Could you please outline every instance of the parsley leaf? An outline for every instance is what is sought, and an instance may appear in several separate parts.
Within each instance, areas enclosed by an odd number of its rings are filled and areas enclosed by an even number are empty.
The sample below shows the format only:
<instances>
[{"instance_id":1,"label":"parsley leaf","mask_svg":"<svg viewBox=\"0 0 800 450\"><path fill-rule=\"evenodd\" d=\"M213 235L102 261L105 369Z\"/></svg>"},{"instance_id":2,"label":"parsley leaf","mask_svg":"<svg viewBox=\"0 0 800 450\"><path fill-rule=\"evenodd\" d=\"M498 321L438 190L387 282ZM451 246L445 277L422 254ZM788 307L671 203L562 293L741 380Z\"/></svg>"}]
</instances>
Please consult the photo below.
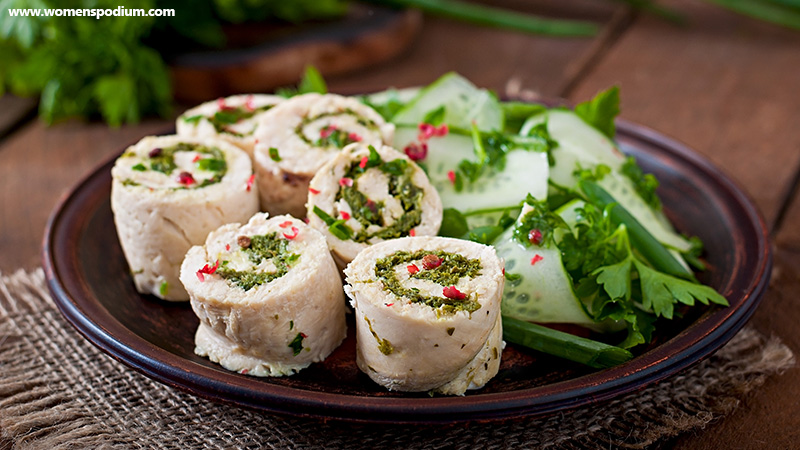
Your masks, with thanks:
<instances>
[{"instance_id":1,"label":"parsley leaf","mask_svg":"<svg viewBox=\"0 0 800 450\"><path fill-rule=\"evenodd\" d=\"M446 109L444 105L442 105L437 108L428 112L423 118L422 123L424 123L432 125L437 126L443 123L446 113Z\"/></svg>"},{"instance_id":2,"label":"parsley leaf","mask_svg":"<svg viewBox=\"0 0 800 450\"><path fill-rule=\"evenodd\" d=\"M287 98L308 93L316 93L325 94L328 92L327 85L319 71L313 66L310 65L306 67L303 77L296 88L288 87L276 90L277 95Z\"/></svg>"},{"instance_id":3,"label":"parsley leaf","mask_svg":"<svg viewBox=\"0 0 800 450\"><path fill-rule=\"evenodd\" d=\"M673 319L676 304L694 305L696 301L707 305L711 303L727 305L727 300L713 289L692 280L685 280L661 271L649 265L632 247L628 227L623 223L616 226L610 214L611 206L601 210L590 203L577 210L579 221L564 237L559 243L564 264L573 282L576 295L590 302L589 312L598 321L609 319L626 322L628 335L620 346L627 348L649 342L656 320L661 317Z\"/></svg>"},{"instance_id":4,"label":"parsley leaf","mask_svg":"<svg viewBox=\"0 0 800 450\"><path fill-rule=\"evenodd\" d=\"M633 184L636 191L643 200L652 208L657 211L661 209L661 203L660 199L656 193L659 183L653 174L644 174L640 167L636 163L635 159L631 156L628 156L621 168L622 174L629 178Z\"/></svg>"},{"instance_id":5,"label":"parsley leaf","mask_svg":"<svg viewBox=\"0 0 800 450\"><path fill-rule=\"evenodd\" d=\"M614 139L615 131L614 119L620 112L619 103L620 105L619 86L614 86L597 94L593 99L576 105L574 112L586 122L594 127L605 135L610 139Z\"/></svg>"},{"instance_id":6,"label":"parsley leaf","mask_svg":"<svg viewBox=\"0 0 800 450\"><path fill-rule=\"evenodd\" d=\"M469 232L469 228L465 217L459 210L452 208L447 208L443 210L443 216L441 225L438 233L440 236L460 238Z\"/></svg>"}]
</instances>

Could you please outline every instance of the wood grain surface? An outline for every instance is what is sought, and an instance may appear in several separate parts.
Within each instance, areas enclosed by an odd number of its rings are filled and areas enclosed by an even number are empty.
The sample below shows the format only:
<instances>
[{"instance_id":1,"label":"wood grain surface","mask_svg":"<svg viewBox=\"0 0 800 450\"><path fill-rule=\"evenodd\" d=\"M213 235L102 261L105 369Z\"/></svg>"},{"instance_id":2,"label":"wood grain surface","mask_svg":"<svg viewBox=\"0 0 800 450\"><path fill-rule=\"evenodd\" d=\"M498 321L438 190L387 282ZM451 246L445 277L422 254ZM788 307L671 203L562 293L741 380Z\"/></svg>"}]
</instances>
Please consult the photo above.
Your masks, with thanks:
<instances>
[{"instance_id":1,"label":"wood grain surface","mask_svg":"<svg viewBox=\"0 0 800 450\"><path fill-rule=\"evenodd\" d=\"M796 68L800 66L800 34L741 17L707 4L687 1L664 2L686 13L690 23L684 29L645 15L639 18L570 96L574 100L583 99L612 84L619 84L622 91L622 117L654 128L686 143L724 170L753 198L769 223L773 222L787 200L788 190L800 166L800 81ZM732 416L711 425L701 433L681 437L664 447L680 449L718 449L797 448L800 444L800 384L797 371L768 381L765 387L752 394ZM770 290L751 322L763 333L780 337L796 354L800 354L800 310L796 307L800 290L800 226L800 202L795 198L777 235L775 271Z\"/></svg>"},{"instance_id":2,"label":"wood grain surface","mask_svg":"<svg viewBox=\"0 0 800 450\"><path fill-rule=\"evenodd\" d=\"M797 306L800 289L800 201L797 190L791 188L800 167L800 34L739 16L705 2L673 0L660 2L681 11L690 19L686 26L677 26L646 14L634 14L612 2L576 1L538 3L535 7L521 0L504 2L520 9L594 20L607 25L602 33L593 39L550 38L475 27L443 19L426 17L416 42L399 58L355 74L329 77L331 91L358 92L428 83L450 69L462 73L477 84L503 92L509 79L516 79L523 87L545 95L566 95L573 101L583 100L614 83L622 87L622 117L653 128L688 144L728 173L752 197L770 224L783 217L775 231L775 269L769 292L751 322L764 334L780 337L796 354L800 354L800 310ZM100 161L143 136L170 128L170 120L152 120L111 130L101 123L70 121L47 127L34 119L21 127L11 126L12 133L0 140L0 270L7 273L19 268L33 269L39 265L39 246L47 217L60 196ZM663 443L662 448L691 449L721 449L799 448L800 435L800 375L795 368L783 376L770 378L763 387L749 394L734 413L700 431ZM0 131L26 117L30 108L15 112L16 99L0 97Z\"/></svg>"}]
</instances>

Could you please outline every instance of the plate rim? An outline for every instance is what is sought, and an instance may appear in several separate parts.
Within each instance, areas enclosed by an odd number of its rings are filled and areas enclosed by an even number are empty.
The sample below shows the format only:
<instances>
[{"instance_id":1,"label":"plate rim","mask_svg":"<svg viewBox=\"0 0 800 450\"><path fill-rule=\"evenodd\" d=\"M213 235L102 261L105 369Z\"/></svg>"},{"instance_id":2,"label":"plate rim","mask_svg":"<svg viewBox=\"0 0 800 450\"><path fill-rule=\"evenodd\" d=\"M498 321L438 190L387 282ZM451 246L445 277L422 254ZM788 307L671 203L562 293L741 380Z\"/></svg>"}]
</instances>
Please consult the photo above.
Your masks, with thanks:
<instances>
[{"instance_id":1,"label":"plate rim","mask_svg":"<svg viewBox=\"0 0 800 450\"><path fill-rule=\"evenodd\" d=\"M62 268L54 247L63 214L79 195L104 195L104 192L83 192L92 184L104 180L101 171L117 158L118 152L100 163L62 196L47 222L42 247L42 260L48 287L61 314L88 341L121 363L159 382L208 399L264 411L319 419L369 423L420 424L505 420L510 418L546 415L591 403L598 403L633 392L673 375L706 358L732 338L751 317L766 291L772 267L771 239L763 216L748 195L710 161L682 143L645 126L618 118L617 127L618 135L669 151L670 157L679 157L694 168L712 176L715 184L723 188L747 214L745 222L756 230L757 266L750 277L739 308L710 308L687 328L663 343L625 364L562 381L532 388L459 397L371 397L309 390L260 382L234 373L223 372L185 359L151 343L127 328L97 302L78 302L69 295L76 289L88 290L83 280L59 277L68 269ZM677 352L665 354L668 343L679 344ZM703 329L699 337L689 338L689 331ZM575 392L588 399L576 403ZM260 389L249 387L256 381ZM110 170L106 170L106 179L110 179ZM689 345L691 340L702 345Z\"/></svg>"}]
</instances>

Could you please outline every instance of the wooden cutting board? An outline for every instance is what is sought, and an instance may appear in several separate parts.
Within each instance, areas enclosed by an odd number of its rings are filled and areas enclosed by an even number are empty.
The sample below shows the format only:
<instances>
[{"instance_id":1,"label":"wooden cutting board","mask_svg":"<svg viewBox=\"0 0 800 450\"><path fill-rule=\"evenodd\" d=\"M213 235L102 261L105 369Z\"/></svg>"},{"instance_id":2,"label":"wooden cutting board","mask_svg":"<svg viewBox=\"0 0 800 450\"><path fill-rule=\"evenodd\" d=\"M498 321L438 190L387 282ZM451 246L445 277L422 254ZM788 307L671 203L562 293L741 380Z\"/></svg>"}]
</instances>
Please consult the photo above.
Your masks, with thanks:
<instances>
[{"instance_id":1,"label":"wooden cutting board","mask_svg":"<svg viewBox=\"0 0 800 450\"><path fill-rule=\"evenodd\" d=\"M197 103L224 96L238 93L269 92L278 87L296 85L307 65L313 65L325 76L348 73L392 59L404 51L414 40L422 24L422 14L416 10L399 10L368 5L353 4L344 18L338 20L313 23L290 27L271 24L260 24L241 26L228 30L229 42L257 42L252 45L223 50L186 53L169 59L175 99L180 102Z\"/></svg>"}]
</instances>

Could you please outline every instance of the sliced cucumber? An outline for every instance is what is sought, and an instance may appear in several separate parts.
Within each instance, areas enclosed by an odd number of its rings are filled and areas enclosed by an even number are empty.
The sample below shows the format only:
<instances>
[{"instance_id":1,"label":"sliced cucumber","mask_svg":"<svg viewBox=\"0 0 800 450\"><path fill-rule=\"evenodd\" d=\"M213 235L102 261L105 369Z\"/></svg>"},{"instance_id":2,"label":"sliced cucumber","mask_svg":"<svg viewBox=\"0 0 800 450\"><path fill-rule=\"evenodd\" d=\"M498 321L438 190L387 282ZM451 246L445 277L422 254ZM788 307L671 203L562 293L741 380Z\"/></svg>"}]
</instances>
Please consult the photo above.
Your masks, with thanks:
<instances>
[{"instance_id":1,"label":"sliced cucumber","mask_svg":"<svg viewBox=\"0 0 800 450\"><path fill-rule=\"evenodd\" d=\"M462 159L476 160L473 149L473 143L470 137L450 132L447 136L431 138L428 142L428 155L422 162L426 168L429 179L439 193L445 208L454 208L464 213L497 207L519 205L529 193L538 198L544 198L547 193L548 165L547 154L519 149L510 151L506 156L505 170L488 172L473 183L465 183L461 191L457 191L447 172L455 170ZM401 149L417 139L417 128L398 127L395 134L395 143L397 148Z\"/></svg>"},{"instance_id":2,"label":"sliced cucumber","mask_svg":"<svg viewBox=\"0 0 800 450\"><path fill-rule=\"evenodd\" d=\"M420 87L409 87L399 89L391 88L365 95L365 98L372 104L384 104L393 101L397 101L406 104L413 100L419 93L421 89Z\"/></svg>"},{"instance_id":3,"label":"sliced cucumber","mask_svg":"<svg viewBox=\"0 0 800 450\"><path fill-rule=\"evenodd\" d=\"M624 157L617 149L613 142L571 111L559 109L552 109L544 113L529 118L521 128L520 135L526 135L535 126L547 120L547 128L551 138L560 144L553 151L555 164L550 171L550 178L552 182L560 186L575 187L578 181L574 174L576 167L591 168L600 164L604 164L613 169L618 170L624 162Z\"/></svg>"},{"instance_id":4,"label":"sliced cucumber","mask_svg":"<svg viewBox=\"0 0 800 450\"><path fill-rule=\"evenodd\" d=\"M625 159L611 140L581 119L579 116L568 110L553 109L541 114L530 118L523 126L520 133L524 135L534 126L546 120L549 135L560 144L553 152L555 164L550 170L550 181L557 185L572 189L576 188L578 180L574 174L576 168L591 169L601 163L613 170L598 183L605 189L649 231L662 244L679 252L688 251L692 246L687 240L675 232L662 213L655 211L639 196L630 180L619 172Z\"/></svg>"},{"instance_id":5,"label":"sliced cucumber","mask_svg":"<svg viewBox=\"0 0 800 450\"><path fill-rule=\"evenodd\" d=\"M597 182L605 190L643 226L657 240L668 248L683 252L688 251L691 247L690 242L675 232L671 225L660 219L661 213L653 210L636 192L630 179L618 172L612 172ZM682 262L682 258L677 258Z\"/></svg>"},{"instance_id":6,"label":"sliced cucumber","mask_svg":"<svg viewBox=\"0 0 800 450\"><path fill-rule=\"evenodd\" d=\"M509 229L501 235L494 245L499 256L505 258L505 271L512 279L506 281L501 306L503 315L527 321L541 323L571 323L595 329L599 326L587 313L573 291L571 282L563 267L560 251L555 247L526 247L513 239L513 229ZM520 216L531 210L525 205ZM532 264L534 257L537 261Z\"/></svg>"},{"instance_id":7,"label":"sliced cucumber","mask_svg":"<svg viewBox=\"0 0 800 450\"><path fill-rule=\"evenodd\" d=\"M504 122L502 108L499 101L493 93L487 90L478 88L469 81L456 73L451 72L444 75L430 85L422 89L416 97L392 118L392 122L398 125L416 126L423 121L427 114L442 106L445 108L444 122L450 126L468 130L474 121L481 131L502 130Z\"/></svg>"}]
</instances>

